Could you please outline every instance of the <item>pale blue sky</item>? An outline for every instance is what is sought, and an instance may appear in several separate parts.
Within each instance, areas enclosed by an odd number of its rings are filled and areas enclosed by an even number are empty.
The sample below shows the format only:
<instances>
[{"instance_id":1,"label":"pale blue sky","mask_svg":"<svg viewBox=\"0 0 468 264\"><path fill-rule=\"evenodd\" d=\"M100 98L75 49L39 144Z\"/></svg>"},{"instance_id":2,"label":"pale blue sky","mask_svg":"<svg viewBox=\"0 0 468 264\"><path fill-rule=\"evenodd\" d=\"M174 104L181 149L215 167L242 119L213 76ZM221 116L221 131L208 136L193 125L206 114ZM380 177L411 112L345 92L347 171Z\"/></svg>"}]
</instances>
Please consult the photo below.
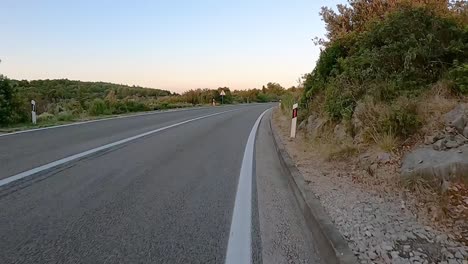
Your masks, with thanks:
<instances>
[{"instance_id":1,"label":"pale blue sky","mask_svg":"<svg viewBox=\"0 0 468 264\"><path fill-rule=\"evenodd\" d=\"M322 5L335 6L340 0L302 0L262 1L258 0L222 1L205 0L201 1L134 1L88 0L72 1L0 0L1 13L0 20L0 30L2 37L0 44L0 73L15 79L45 79L64 78L91 81L103 81L165 89L179 92L194 88L215 88L219 86L228 86L232 89L242 89L258 87L269 82L278 82L284 86L295 85L298 77L312 70L319 55L319 47L313 46L312 37L324 35L324 25L318 14Z\"/></svg>"}]
</instances>

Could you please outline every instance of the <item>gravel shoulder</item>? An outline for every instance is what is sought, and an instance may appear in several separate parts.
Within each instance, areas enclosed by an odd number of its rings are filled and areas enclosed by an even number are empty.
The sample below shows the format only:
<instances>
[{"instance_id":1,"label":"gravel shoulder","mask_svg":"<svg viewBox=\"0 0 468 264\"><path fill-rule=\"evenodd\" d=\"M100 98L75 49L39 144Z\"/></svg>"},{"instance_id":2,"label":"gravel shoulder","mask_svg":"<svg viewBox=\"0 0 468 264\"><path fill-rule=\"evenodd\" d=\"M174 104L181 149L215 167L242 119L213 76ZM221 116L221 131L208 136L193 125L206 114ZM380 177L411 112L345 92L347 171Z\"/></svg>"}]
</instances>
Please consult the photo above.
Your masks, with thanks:
<instances>
[{"instance_id":1,"label":"gravel shoulder","mask_svg":"<svg viewBox=\"0 0 468 264\"><path fill-rule=\"evenodd\" d=\"M386 188L384 183L372 186L367 183L361 175L356 175L349 164L325 161L325 157L318 151L314 151L300 132L296 140L289 139L289 119L282 115L279 111L275 110L273 121L273 125L283 139L286 148L304 177L310 189L314 192L341 233L346 238L351 249L359 259L361 263L453 263L468 264L468 247L456 241L452 235L443 232L429 225L426 219L421 219L414 213L416 208L403 193L391 188ZM388 166L387 170L395 168Z\"/></svg>"}]
</instances>

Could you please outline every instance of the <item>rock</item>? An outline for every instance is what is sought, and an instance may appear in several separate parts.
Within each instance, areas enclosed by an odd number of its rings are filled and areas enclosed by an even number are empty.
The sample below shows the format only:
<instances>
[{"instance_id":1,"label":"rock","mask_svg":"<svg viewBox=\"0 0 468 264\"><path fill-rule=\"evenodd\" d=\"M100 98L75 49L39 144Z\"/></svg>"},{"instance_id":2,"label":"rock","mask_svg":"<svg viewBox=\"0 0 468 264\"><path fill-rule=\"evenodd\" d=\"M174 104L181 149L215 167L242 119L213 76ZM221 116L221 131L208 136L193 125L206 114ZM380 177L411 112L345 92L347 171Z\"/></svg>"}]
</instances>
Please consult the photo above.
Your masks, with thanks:
<instances>
[{"instance_id":1,"label":"rock","mask_svg":"<svg viewBox=\"0 0 468 264\"><path fill-rule=\"evenodd\" d=\"M456 128L449 126L445 128L445 132L449 134L453 134L456 133Z\"/></svg>"},{"instance_id":2,"label":"rock","mask_svg":"<svg viewBox=\"0 0 468 264\"><path fill-rule=\"evenodd\" d=\"M317 118L313 115L311 115L310 117L309 115L308 121L306 127L307 134L311 139L315 139L320 136L320 133L327 120L321 118Z\"/></svg>"},{"instance_id":3,"label":"rock","mask_svg":"<svg viewBox=\"0 0 468 264\"><path fill-rule=\"evenodd\" d=\"M393 250L393 246L392 246L385 242L383 242L381 246L382 249L386 251L391 251Z\"/></svg>"},{"instance_id":4,"label":"rock","mask_svg":"<svg viewBox=\"0 0 468 264\"><path fill-rule=\"evenodd\" d=\"M401 173L404 178L413 177L422 177L428 179L449 180L457 178L462 179L468 177L468 145L463 145L456 149L450 149L446 151L437 151L425 146L416 149L406 155L403 159L401 169ZM424 161L423 163L419 163L420 159ZM460 154L458 150L463 151Z\"/></svg>"},{"instance_id":5,"label":"rock","mask_svg":"<svg viewBox=\"0 0 468 264\"><path fill-rule=\"evenodd\" d=\"M434 143L433 148L434 150L441 151L446 149L445 143L446 145L446 141L445 139L441 139L439 140L438 141Z\"/></svg>"},{"instance_id":6,"label":"rock","mask_svg":"<svg viewBox=\"0 0 468 264\"><path fill-rule=\"evenodd\" d=\"M460 132L462 132L468 120L468 104L459 104L452 110L444 115L445 122L447 126L451 126L456 128Z\"/></svg>"},{"instance_id":7,"label":"rock","mask_svg":"<svg viewBox=\"0 0 468 264\"><path fill-rule=\"evenodd\" d=\"M449 149L456 148L460 145L457 141L453 140L448 140L445 144L445 146Z\"/></svg>"},{"instance_id":8,"label":"rock","mask_svg":"<svg viewBox=\"0 0 468 264\"><path fill-rule=\"evenodd\" d=\"M304 120L299 124L298 129L299 130L303 130L306 126L306 122L307 124L306 120Z\"/></svg>"},{"instance_id":9,"label":"rock","mask_svg":"<svg viewBox=\"0 0 468 264\"><path fill-rule=\"evenodd\" d=\"M375 260L377 258L377 254L373 251L371 251L368 253L368 257L372 260Z\"/></svg>"},{"instance_id":10,"label":"rock","mask_svg":"<svg viewBox=\"0 0 468 264\"><path fill-rule=\"evenodd\" d=\"M437 139L435 135L431 135L433 136L425 136L424 143L424 144L429 145L435 143L435 142Z\"/></svg>"},{"instance_id":11,"label":"rock","mask_svg":"<svg viewBox=\"0 0 468 264\"><path fill-rule=\"evenodd\" d=\"M461 135L456 135L454 138L454 140L460 145L464 145L462 144L468 143L468 139Z\"/></svg>"},{"instance_id":12,"label":"rock","mask_svg":"<svg viewBox=\"0 0 468 264\"><path fill-rule=\"evenodd\" d=\"M345 125L342 123L340 123L336 125L334 129L334 135L337 140L343 143L347 142L348 143L352 143L353 140L351 136L347 133Z\"/></svg>"},{"instance_id":13,"label":"rock","mask_svg":"<svg viewBox=\"0 0 468 264\"><path fill-rule=\"evenodd\" d=\"M466 138L468 138L468 126L466 126L463 131L463 136Z\"/></svg>"},{"instance_id":14,"label":"rock","mask_svg":"<svg viewBox=\"0 0 468 264\"><path fill-rule=\"evenodd\" d=\"M445 243L447 241L448 237L446 234L442 234L437 236L436 237L436 242L444 244L442 243Z\"/></svg>"},{"instance_id":15,"label":"rock","mask_svg":"<svg viewBox=\"0 0 468 264\"><path fill-rule=\"evenodd\" d=\"M391 159L391 154L386 152L381 152L377 154L377 156L376 161L380 164L384 164L390 161Z\"/></svg>"},{"instance_id":16,"label":"rock","mask_svg":"<svg viewBox=\"0 0 468 264\"><path fill-rule=\"evenodd\" d=\"M463 133L463 131L465 127L466 123L465 122L465 116L461 116L461 115L451 122L451 126L453 126L459 133Z\"/></svg>"},{"instance_id":17,"label":"rock","mask_svg":"<svg viewBox=\"0 0 468 264\"><path fill-rule=\"evenodd\" d=\"M453 254L447 251L445 252L444 253L444 254L447 258L452 259L454 258Z\"/></svg>"},{"instance_id":18,"label":"rock","mask_svg":"<svg viewBox=\"0 0 468 264\"><path fill-rule=\"evenodd\" d=\"M454 257L458 259L462 259L465 257L458 251L457 251L454 256L456 256Z\"/></svg>"},{"instance_id":19,"label":"rock","mask_svg":"<svg viewBox=\"0 0 468 264\"><path fill-rule=\"evenodd\" d=\"M394 259L399 257L399 252L397 251L392 251L390 254L393 260Z\"/></svg>"},{"instance_id":20,"label":"rock","mask_svg":"<svg viewBox=\"0 0 468 264\"><path fill-rule=\"evenodd\" d=\"M370 231L366 231L365 234L367 237L371 237L372 235L372 233Z\"/></svg>"}]
</instances>

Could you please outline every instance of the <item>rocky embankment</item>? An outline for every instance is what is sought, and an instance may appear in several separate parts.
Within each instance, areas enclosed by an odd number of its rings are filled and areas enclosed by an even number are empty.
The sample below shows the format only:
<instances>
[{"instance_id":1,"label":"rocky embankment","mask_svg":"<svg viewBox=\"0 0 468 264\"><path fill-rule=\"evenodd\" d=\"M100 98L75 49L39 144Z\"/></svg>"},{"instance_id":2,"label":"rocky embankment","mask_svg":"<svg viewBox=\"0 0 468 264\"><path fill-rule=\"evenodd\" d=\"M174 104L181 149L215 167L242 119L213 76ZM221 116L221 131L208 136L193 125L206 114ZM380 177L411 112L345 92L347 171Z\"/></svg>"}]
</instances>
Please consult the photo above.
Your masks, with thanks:
<instances>
[{"instance_id":1,"label":"rocky embankment","mask_svg":"<svg viewBox=\"0 0 468 264\"><path fill-rule=\"evenodd\" d=\"M301 124L298 138L292 140L288 139L289 119L278 110L275 114L274 125L283 138L287 148L309 185L349 244L361 263L427 263L468 264L468 248L454 234L432 225L429 221L421 219L416 212L419 205L406 190L385 187L386 183L398 181L400 177L412 177L403 172L411 167L412 173L421 173L418 169L424 165L435 164L426 156L417 156L421 148L424 153L433 152L451 155L451 159L443 157L434 160L449 164L456 163L462 164L468 161L464 156L468 151L465 140L460 140L466 127L467 119L463 121L464 125L460 134L461 125L448 117L453 116L458 121L460 114L447 113L448 128L442 133L427 141L427 145L417 148L405 157L405 162L400 171L401 160L392 153L365 151L345 162L327 161L314 141L322 136L326 121L318 116L310 116L307 121ZM343 125L337 124L331 131L333 138L352 144L361 140L358 133L354 138L347 134ZM446 181L450 182L461 175L467 175L460 172L464 165L447 165L458 173L450 169ZM464 208L468 207L468 199L459 205ZM435 150L441 141L445 147ZM432 174L437 170L429 169ZM424 154L432 158L432 154ZM454 112L460 112L458 108Z\"/></svg>"}]
</instances>

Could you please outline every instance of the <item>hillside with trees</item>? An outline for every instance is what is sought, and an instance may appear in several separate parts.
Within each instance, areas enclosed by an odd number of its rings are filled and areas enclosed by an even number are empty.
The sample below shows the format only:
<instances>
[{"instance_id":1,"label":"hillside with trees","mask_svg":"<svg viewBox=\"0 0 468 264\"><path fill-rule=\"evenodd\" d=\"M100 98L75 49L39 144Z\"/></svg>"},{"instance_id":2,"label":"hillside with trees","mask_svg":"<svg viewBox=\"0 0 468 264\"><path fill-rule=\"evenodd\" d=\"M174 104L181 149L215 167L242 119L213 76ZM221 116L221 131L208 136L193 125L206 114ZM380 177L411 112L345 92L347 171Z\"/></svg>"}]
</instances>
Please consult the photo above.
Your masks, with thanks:
<instances>
[{"instance_id":1,"label":"hillside with trees","mask_svg":"<svg viewBox=\"0 0 468 264\"><path fill-rule=\"evenodd\" d=\"M38 117L38 125L50 125L65 122L70 122L108 115L113 115L137 112L207 105L211 105L214 99L218 105L223 99L225 104L245 103L278 101L286 91L279 83L269 83L261 89L237 90L231 91L229 87L220 87L216 89L197 89L187 91L181 94L171 93L170 91L102 82L86 82L63 79L55 80L35 80L31 81L21 80L12 80L0 75L0 126L8 127L22 126L31 123L31 100L35 100ZM225 97L221 99L221 91L225 91Z\"/></svg>"}]
</instances>

